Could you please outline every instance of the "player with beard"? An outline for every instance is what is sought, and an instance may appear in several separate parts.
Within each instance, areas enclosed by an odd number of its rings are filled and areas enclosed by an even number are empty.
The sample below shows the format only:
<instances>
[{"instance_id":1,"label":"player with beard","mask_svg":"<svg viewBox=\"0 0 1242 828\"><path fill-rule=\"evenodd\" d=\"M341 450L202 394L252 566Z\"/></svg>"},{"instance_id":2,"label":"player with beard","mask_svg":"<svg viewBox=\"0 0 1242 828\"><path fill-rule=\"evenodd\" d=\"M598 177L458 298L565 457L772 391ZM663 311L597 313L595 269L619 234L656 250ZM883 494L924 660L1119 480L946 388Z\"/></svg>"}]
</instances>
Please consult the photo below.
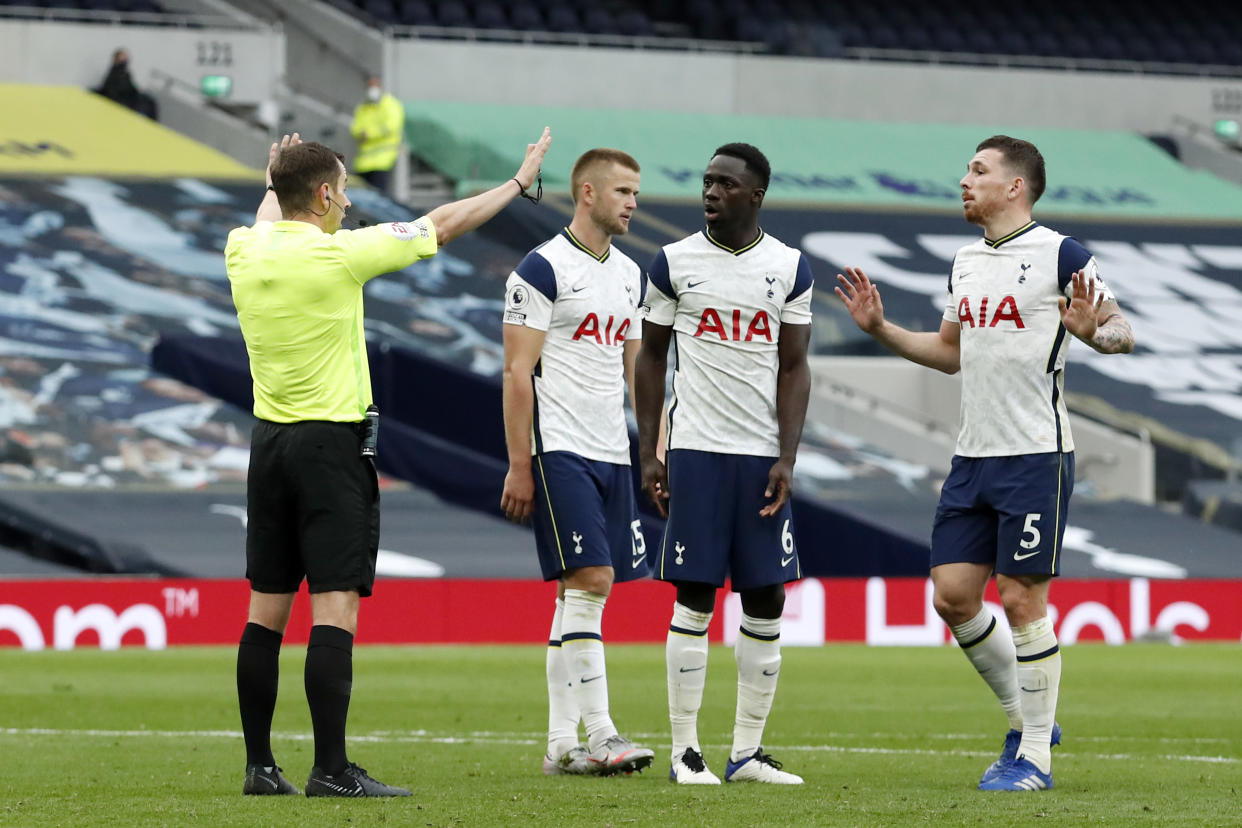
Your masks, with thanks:
<instances>
[{"instance_id":1,"label":"player with beard","mask_svg":"<svg viewBox=\"0 0 1242 828\"><path fill-rule=\"evenodd\" d=\"M770 165L764 154L750 144L732 143L717 148L702 178L706 229L661 249L649 267L648 310L636 372L643 489L669 521L659 548L653 553L654 577L675 584L676 596L665 650L672 739L670 779L678 784L720 784L704 761L697 731L708 653L707 633L718 591L727 578L740 595L743 613L735 651L738 674L737 704L732 749L724 774L725 782L802 783L762 749L762 736L774 698L780 665L780 631L786 583L801 578L790 503L794 462L809 399L810 375L808 364L813 277L806 256L762 231L758 219L770 177ZM667 456L662 463L656 449L664 398L668 346L676 335L676 363L667 418Z\"/></svg>"},{"instance_id":2,"label":"player with beard","mask_svg":"<svg viewBox=\"0 0 1242 828\"><path fill-rule=\"evenodd\" d=\"M982 790L1025 791L1052 788L1051 747L1061 740L1055 715L1062 661L1047 604L1051 578L1059 574L1061 545L1074 478L1074 448L1063 391L1068 332L1102 354L1129 353L1135 344L1131 328L1099 274L1097 262L1079 242L1032 221L1032 208L1045 188L1045 164L1037 148L1027 141L999 135L980 142L960 183L965 220L983 228L983 238L961 248L954 258L943 319L938 332L912 332L885 320L879 290L859 268L847 268L836 291L859 327L901 357L950 374L962 371L961 427L950 473L943 486L932 532L931 570L936 608L976 670L995 693L1010 722L1002 754L982 775ZM997 633L997 621L982 601L993 571L1012 635Z\"/></svg>"},{"instance_id":3,"label":"player with beard","mask_svg":"<svg viewBox=\"0 0 1242 828\"><path fill-rule=\"evenodd\" d=\"M616 149L593 149L580 156L570 173L575 212L568 228L524 257L507 281L504 326L503 410L509 459L500 508L516 523L534 518L536 545L544 578L559 581L546 661L549 702L548 748L543 761L544 774L613 774L643 769L652 763L654 753L620 735L611 718L601 629L603 609L614 582L638 579L649 574L645 542L636 510L630 466L629 432L624 412L625 386L633 390L634 361L641 341L642 274L636 263L612 246L612 238L627 233L640 185L640 165L629 155ZM578 743L579 720L586 724L587 746Z\"/></svg>"}]
</instances>

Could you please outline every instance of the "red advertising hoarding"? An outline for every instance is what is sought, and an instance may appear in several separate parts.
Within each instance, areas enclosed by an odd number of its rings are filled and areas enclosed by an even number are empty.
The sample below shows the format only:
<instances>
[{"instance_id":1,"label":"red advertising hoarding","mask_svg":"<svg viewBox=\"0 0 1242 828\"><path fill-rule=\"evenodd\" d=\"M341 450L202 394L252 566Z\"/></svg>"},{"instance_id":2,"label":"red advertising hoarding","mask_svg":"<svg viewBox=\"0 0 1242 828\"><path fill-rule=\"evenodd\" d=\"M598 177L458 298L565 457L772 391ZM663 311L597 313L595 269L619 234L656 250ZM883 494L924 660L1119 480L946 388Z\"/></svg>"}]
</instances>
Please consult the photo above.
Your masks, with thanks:
<instances>
[{"instance_id":1,"label":"red advertising hoarding","mask_svg":"<svg viewBox=\"0 0 1242 828\"><path fill-rule=\"evenodd\" d=\"M0 583L0 646L32 650L130 646L223 645L236 643L246 619L249 586L241 580L97 578L70 580L28 580ZM536 643L546 639L554 588L550 584L527 580L391 580L378 582L374 596L364 601L357 641L361 644ZM1097 640L1115 643L1149 637L1176 640L1242 640L1242 580L1057 580L1049 607L1062 644ZM863 642L873 645L942 645L951 639L931 607L931 582L925 579L864 579L809 579L789 587L782 638L785 644L811 646L834 642ZM664 641L673 601L673 588L660 582L644 581L617 586L610 598L603 634L612 643ZM721 592L709 634L713 641L730 643L735 637L740 611L736 596ZM304 592L298 599L286 641L304 643L309 633L309 602ZM993 584L986 598L1004 624Z\"/></svg>"}]
</instances>

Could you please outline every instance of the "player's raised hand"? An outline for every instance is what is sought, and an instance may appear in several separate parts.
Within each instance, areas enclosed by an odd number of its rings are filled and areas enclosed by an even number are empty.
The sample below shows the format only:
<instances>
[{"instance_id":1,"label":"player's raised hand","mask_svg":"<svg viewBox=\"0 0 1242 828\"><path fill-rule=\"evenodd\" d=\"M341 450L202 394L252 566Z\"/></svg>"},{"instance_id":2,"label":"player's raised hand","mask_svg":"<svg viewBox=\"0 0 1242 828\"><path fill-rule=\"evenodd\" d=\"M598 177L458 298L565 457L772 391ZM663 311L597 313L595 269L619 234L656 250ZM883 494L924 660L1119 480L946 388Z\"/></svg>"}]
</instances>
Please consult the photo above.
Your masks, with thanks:
<instances>
[{"instance_id":1,"label":"player's raised hand","mask_svg":"<svg viewBox=\"0 0 1242 828\"><path fill-rule=\"evenodd\" d=\"M859 267L845 267L846 275L836 274L839 285L835 289L836 294L840 297L856 324L865 332L872 333L881 327L884 321L884 312L879 290Z\"/></svg>"},{"instance_id":2,"label":"player's raised hand","mask_svg":"<svg viewBox=\"0 0 1242 828\"><path fill-rule=\"evenodd\" d=\"M272 186L271 169L281 151L289 147L302 143L299 133L296 133L283 135L281 140L272 144L269 150L269 156L265 174L266 180L266 186Z\"/></svg>"},{"instance_id":3,"label":"player's raised hand","mask_svg":"<svg viewBox=\"0 0 1242 828\"><path fill-rule=\"evenodd\" d=\"M1095 291L1095 280L1082 269L1072 275L1072 297L1068 300L1063 296L1058 299L1062 323L1069 332L1080 339L1089 343L1096 332L1098 322L1097 313L1097 299Z\"/></svg>"},{"instance_id":4,"label":"player's raised hand","mask_svg":"<svg viewBox=\"0 0 1242 828\"><path fill-rule=\"evenodd\" d=\"M529 469L523 470L510 468L505 478L500 507L508 519L516 523L525 523L533 512L534 494L534 484L533 477Z\"/></svg>"},{"instance_id":5,"label":"player's raised hand","mask_svg":"<svg viewBox=\"0 0 1242 828\"><path fill-rule=\"evenodd\" d=\"M643 461L641 470L642 478L642 487L657 509L661 517L668 518L667 503L670 496L667 469L663 461L655 458L651 458Z\"/></svg>"},{"instance_id":6,"label":"player's raised hand","mask_svg":"<svg viewBox=\"0 0 1242 828\"><path fill-rule=\"evenodd\" d=\"M551 142L550 127L545 127L542 134L536 143L528 144L524 160L515 177L523 190L530 189L535 180Z\"/></svg>"},{"instance_id":7,"label":"player's raised hand","mask_svg":"<svg viewBox=\"0 0 1242 828\"><path fill-rule=\"evenodd\" d=\"M789 499L792 492L792 476L793 464L791 460L778 459L770 469L768 483L763 496L772 501L763 507L759 513L761 517L769 517L777 514Z\"/></svg>"}]
</instances>

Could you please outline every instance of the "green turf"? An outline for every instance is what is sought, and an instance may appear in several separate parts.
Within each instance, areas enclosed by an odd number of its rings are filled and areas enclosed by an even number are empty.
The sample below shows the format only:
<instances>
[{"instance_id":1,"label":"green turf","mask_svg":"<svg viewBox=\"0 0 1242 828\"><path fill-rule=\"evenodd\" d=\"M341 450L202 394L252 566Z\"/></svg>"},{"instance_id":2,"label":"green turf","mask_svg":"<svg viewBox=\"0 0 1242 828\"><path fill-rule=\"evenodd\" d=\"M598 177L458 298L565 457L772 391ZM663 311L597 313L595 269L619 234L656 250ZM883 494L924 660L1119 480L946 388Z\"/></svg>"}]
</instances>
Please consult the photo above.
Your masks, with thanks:
<instances>
[{"instance_id":1,"label":"green turf","mask_svg":"<svg viewBox=\"0 0 1242 828\"><path fill-rule=\"evenodd\" d=\"M613 714L622 731L656 748L657 765L644 774L611 779L544 777L538 773L546 724L542 647L360 648L356 655L350 755L378 778L415 789L412 799L380 801L241 797L244 758L235 706L232 648L27 653L0 649L0 825L594 826L873 825L1238 825L1242 820L1242 651L1235 645L1078 647L1066 648L1059 717L1066 743L1055 752L1055 790L1031 794L984 794L974 789L978 776L998 751L1005 723L985 685L953 649L837 647L786 650L781 683L764 745L807 782L799 788L730 785L709 789L682 789L667 782L668 739L662 646L611 646L608 653ZM312 763L298 647L281 657L284 679L274 727L276 758L300 787ZM714 647L700 731L707 760L721 776L731 735L735 674L730 651Z\"/></svg>"}]
</instances>

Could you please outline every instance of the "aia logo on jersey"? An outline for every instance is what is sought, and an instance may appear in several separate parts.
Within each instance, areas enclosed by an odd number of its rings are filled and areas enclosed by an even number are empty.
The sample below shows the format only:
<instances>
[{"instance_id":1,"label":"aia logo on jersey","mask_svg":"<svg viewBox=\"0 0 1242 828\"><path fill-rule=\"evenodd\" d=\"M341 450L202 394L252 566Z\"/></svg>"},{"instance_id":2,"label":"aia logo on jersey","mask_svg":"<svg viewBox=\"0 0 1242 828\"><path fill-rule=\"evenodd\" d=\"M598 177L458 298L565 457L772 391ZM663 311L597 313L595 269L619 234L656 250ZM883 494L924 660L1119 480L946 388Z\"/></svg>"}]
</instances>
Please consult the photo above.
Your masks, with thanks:
<instances>
[{"instance_id":1,"label":"aia logo on jersey","mask_svg":"<svg viewBox=\"0 0 1242 828\"><path fill-rule=\"evenodd\" d=\"M707 335L717 335L721 341L750 341L761 338L770 343L774 342L768 313L762 309L758 311L743 330L741 325L742 313L738 308L731 311L731 325L727 327L718 309L708 308L703 311L696 331L693 336L697 338Z\"/></svg>"},{"instance_id":2,"label":"aia logo on jersey","mask_svg":"<svg viewBox=\"0 0 1242 828\"><path fill-rule=\"evenodd\" d=\"M959 324L963 327L967 326L980 328L989 327L994 327L1003 322L1010 322L1018 329L1024 329L1025 325L1018 309L1015 299L1012 295L1003 296L989 318L989 297L985 296L980 300L977 314L973 313L969 297L964 297L960 300L957 310Z\"/></svg>"},{"instance_id":3,"label":"aia logo on jersey","mask_svg":"<svg viewBox=\"0 0 1242 828\"><path fill-rule=\"evenodd\" d=\"M580 324L572 337L575 342L583 338L592 338L600 345L618 345L624 343L630 323L629 318L624 318L614 333L615 316L609 315L605 324L601 329L599 317L594 313L589 313Z\"/></svg>"}]
</instances>

